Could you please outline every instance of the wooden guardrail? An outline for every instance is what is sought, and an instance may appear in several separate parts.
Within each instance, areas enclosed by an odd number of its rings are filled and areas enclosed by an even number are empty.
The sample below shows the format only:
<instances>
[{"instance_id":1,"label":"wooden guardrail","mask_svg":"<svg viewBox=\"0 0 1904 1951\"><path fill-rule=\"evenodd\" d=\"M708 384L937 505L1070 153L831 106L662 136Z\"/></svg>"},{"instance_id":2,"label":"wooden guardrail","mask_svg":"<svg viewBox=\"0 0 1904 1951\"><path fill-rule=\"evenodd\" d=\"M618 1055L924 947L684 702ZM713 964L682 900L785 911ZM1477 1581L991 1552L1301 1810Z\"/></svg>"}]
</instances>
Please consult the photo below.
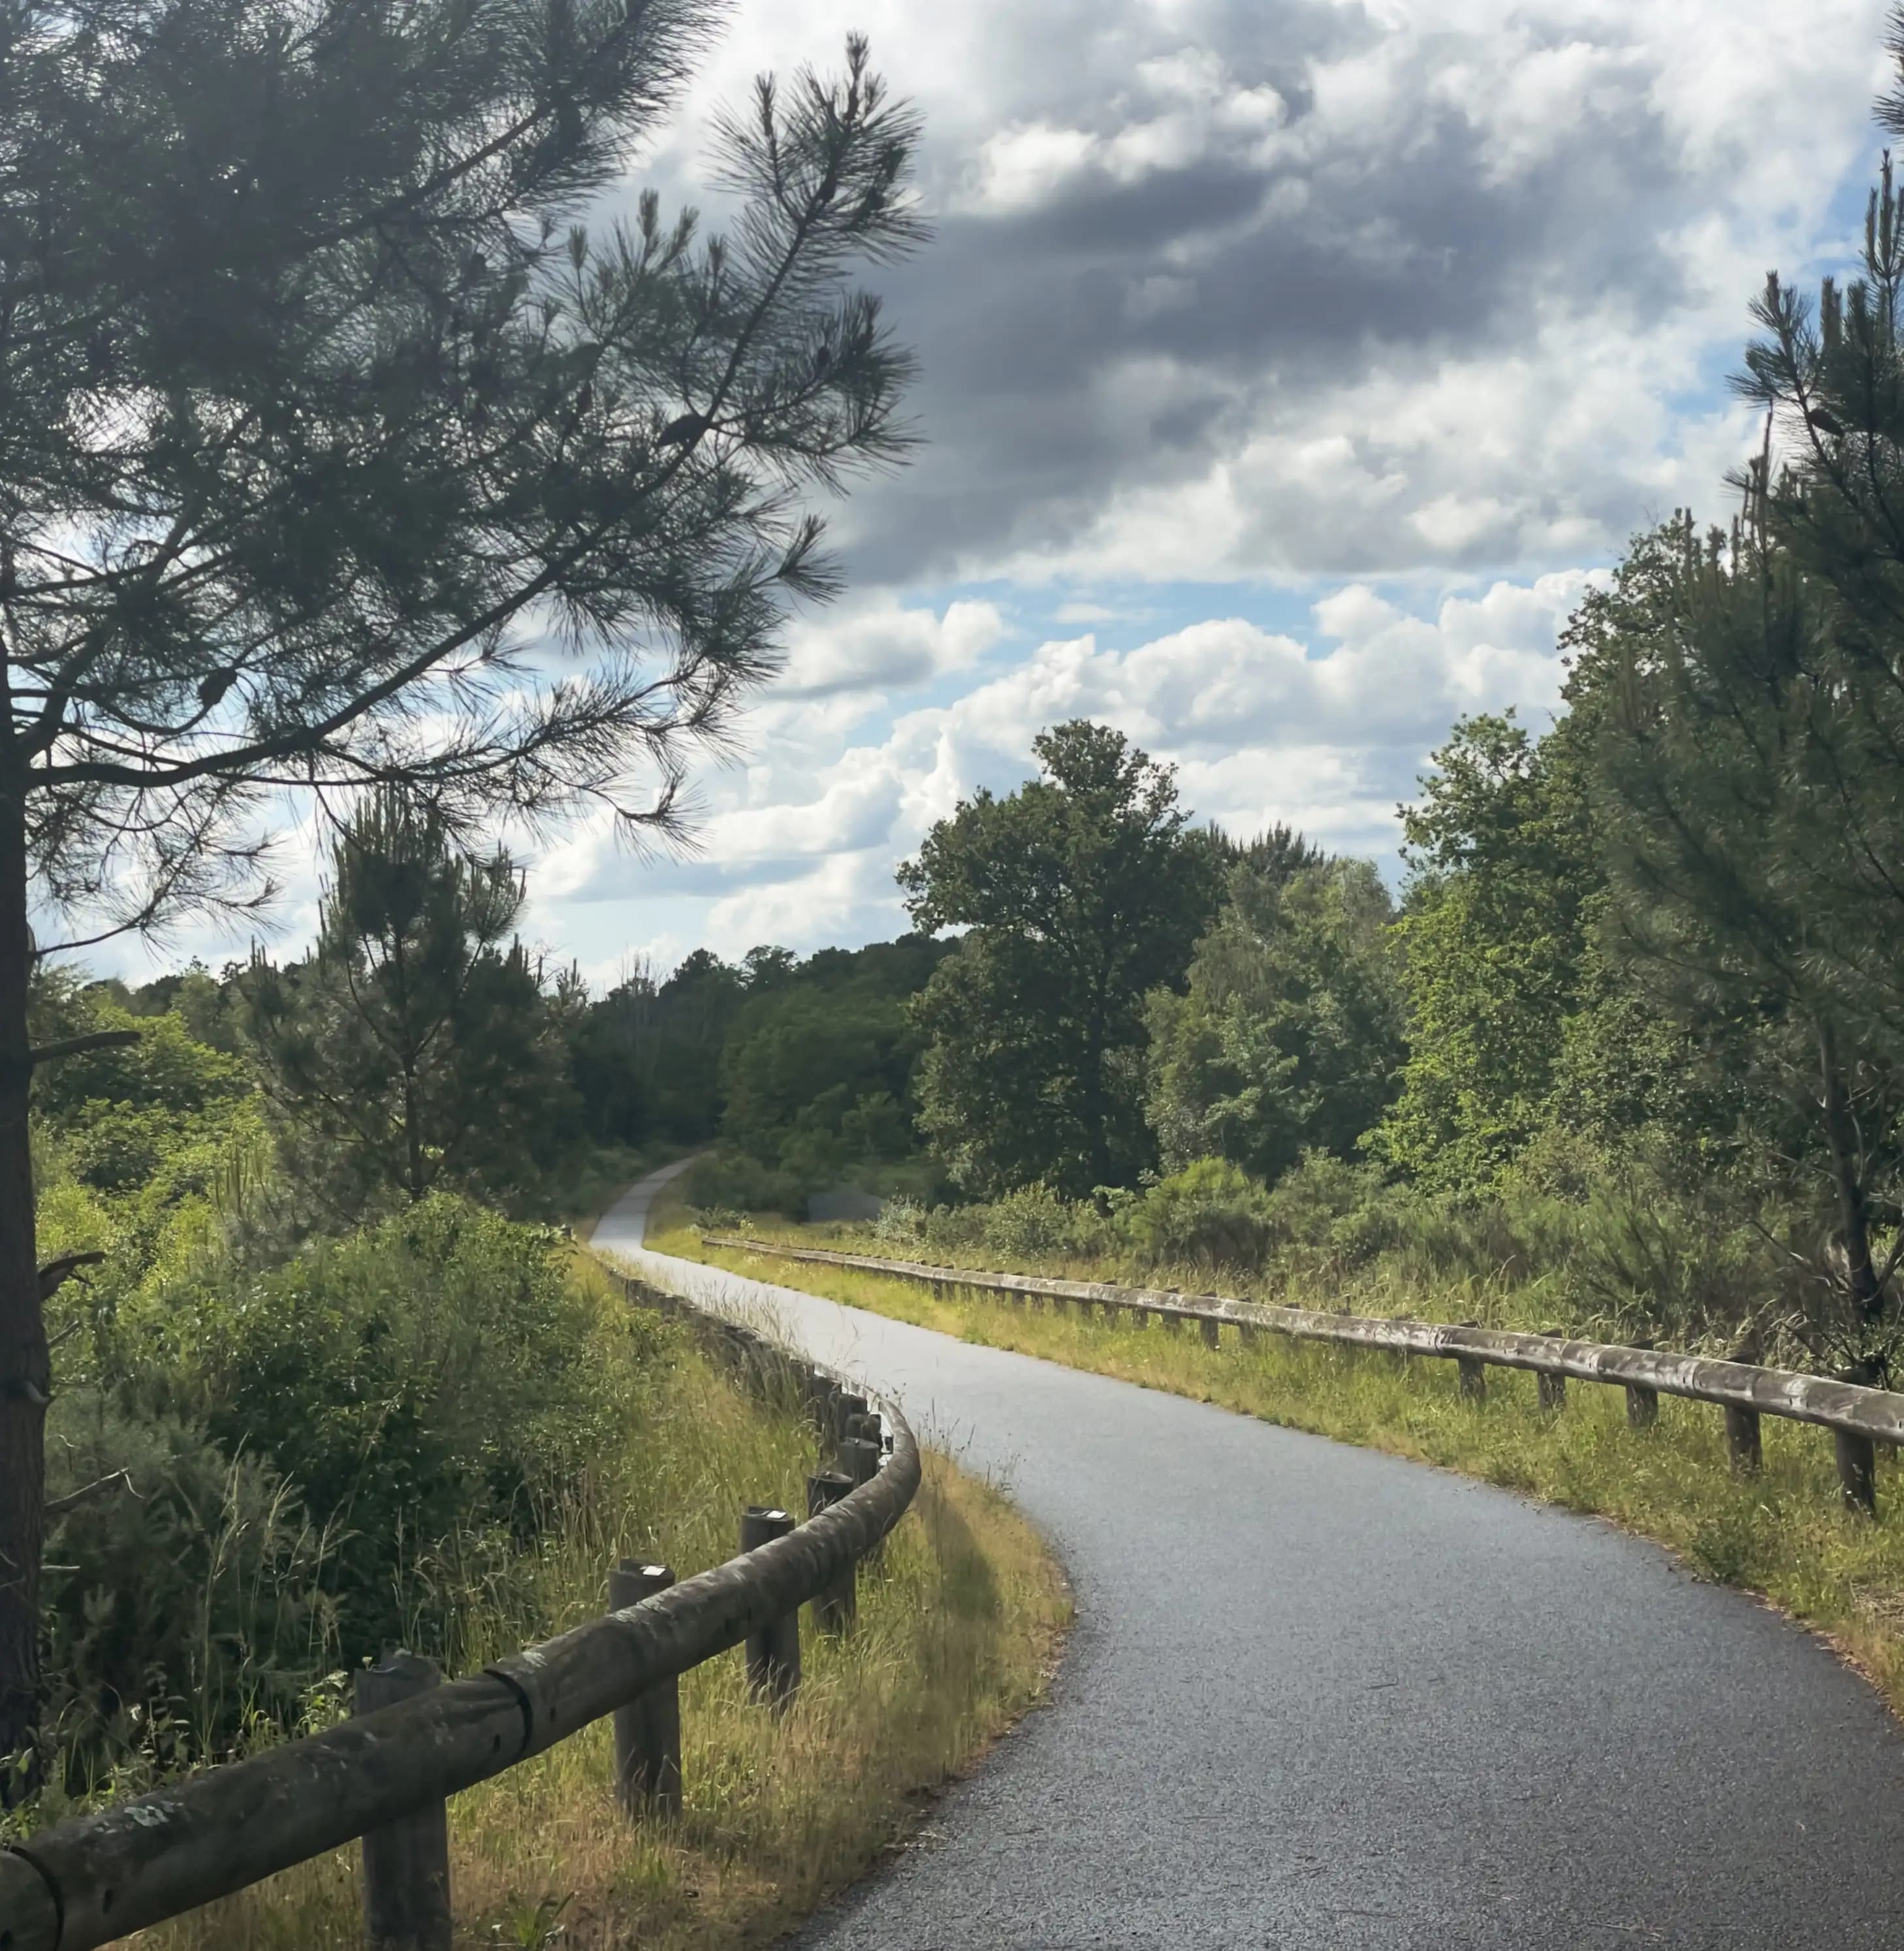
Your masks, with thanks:
<instances>
[{"instance_id":1,"label":"wooden guardrail","mask_svg":"<svg viewBox=\"0 0 1904 1951\"><path fill-rule=\"evenodd\" d=\"M463 1678L439 1685L395 1660L376 1670L385 1693L423 1688L329 1729L42 1831L0 1853L0 1951L86 1951L183 1913L361 1837L365 1843L367 1918L371 1939L448 1945L448 1895L441 1807L448 1797L509 1769L607 1715L616 1716L617 1791L626 1805L679 1806L679 1706L670 1747L670 1705L679 1675L744 1641L756 1695L782 1706L798 1682L798 1608L810 1600L831 1630L851 1624L855 1569L907 1510L921 1479L917 1444L902 1414L885 1404L891 1453L882 1456L881 1417L838 1381L738 1323L703 1316L643 1281L626 1281L631 1300L690 1316L716 1349L763 1388L797 1390L834 1451L807 1485L810 1516L797 1525L788 1512L751 1509L743 1520L743 1555ZM663 1569L620 1567L621 1589L645 1592L672 1578Z\"/></svg>"},{"instance_id":2,"label":"wooden guardrail","mask_svg":"<svg viewBox=\"0 0 1904 1951\"><path fill-rule=\"evenodd\" d=\"M1768 1416L1822 1426L1834 1432L1839 1483L1846 1503L1868 1514L1875 1513L1875 1447L1904 1444L1904 1394L1754 1364L1568 1338L1558 1330L1538 1334L1330 1312L1114 1284L1071 1281L798 1247L735 1235L704 1233L706 1244L913 1280L937 1287L998 1294L1010 1300L1127 1313L1178 1328L1195 1321L1213 1347L1228 1325L1247 1343L1262 1331L1306 1340L1455 1361L1463 1396L1476 1401L1484 1398L1487 1366L1532 1371L1540 1378L1540 1406L1559 1408L1568 1378L1625 1388L1630 1423L1641 1428L1655 1422L1661 1394L1712 1403L1724 1409L1732 1467L1743 1475L1761 1467L1761 1417Z\"/></svg>"}]
</instances>

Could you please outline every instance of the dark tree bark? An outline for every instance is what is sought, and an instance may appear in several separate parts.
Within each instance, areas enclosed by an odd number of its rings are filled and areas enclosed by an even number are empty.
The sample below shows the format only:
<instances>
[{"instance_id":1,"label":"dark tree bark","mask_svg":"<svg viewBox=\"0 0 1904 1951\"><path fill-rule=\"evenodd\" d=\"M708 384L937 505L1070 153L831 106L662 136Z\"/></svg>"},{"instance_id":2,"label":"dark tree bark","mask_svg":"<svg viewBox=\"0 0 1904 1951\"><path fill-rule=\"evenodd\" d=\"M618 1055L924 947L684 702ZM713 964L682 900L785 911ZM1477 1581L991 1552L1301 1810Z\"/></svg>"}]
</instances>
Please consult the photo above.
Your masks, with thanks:
<instances>
[{"instance_id":1,"label":"dark tree bark","mask_svg":"<svg viewBox=\"0 0 1904 1951\"><path fill-rule=\"evenodd\" d=\"M1828 1020L1819 1025L1818 1041L1822 1106L1845 1259L1844 1277L1847 1294L1860 1327L1868 1328L1879 1320L1884 1310L1884 1285L1874 1266L1871 1249L1871 1219L1865 1167L1833 1025ZM1878 1380L1861 1362L1857 1380Z\"/></svg>"},{"instance_id":2,"label":"dark tree bark","mask_svg":"<svg viewBox=\"0 0 1904 1951\"><path fill-rule=\"evenodd\" d=\"M27 1122L32 1068L27 1008L30 963L23 772L12 740L0 741L0 1757L23 1749L32 1737L38 1693L39 1604L45 1494L43 1427L51 1388L51 1365L36 1261L36 1220ZM0 1779L0 1799L6 1795L11 1775Z\"/></svg>"}]
</instances>

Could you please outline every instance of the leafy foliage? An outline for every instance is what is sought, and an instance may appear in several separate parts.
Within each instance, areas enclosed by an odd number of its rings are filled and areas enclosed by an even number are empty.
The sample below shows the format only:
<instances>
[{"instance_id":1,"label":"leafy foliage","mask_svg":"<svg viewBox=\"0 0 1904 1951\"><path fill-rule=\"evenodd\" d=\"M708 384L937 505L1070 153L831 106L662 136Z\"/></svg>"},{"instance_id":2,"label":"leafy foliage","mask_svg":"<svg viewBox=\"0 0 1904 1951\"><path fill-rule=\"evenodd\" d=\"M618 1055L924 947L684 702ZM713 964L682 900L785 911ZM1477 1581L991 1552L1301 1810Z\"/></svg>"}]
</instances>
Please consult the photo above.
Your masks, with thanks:
<instances>
[{"instance_id":1,"label":"leafy foliage","mask_svg":"<svg viewBox=\"0 0 1904 1951\"><path fill-rule=\"evenodd\" d=\"M1390 1099L1403 1053L1400 1000L1388 938L1391 901L1372 866L1362 861L1303 865L1279 879L1243 864L1231 870L1222 913L1197 947L1183 995L1160 988L1150 1000L1150 1116L1166 1164L1175 1169L1206 1157L1229 1160L1263 1180L1274 1180L1312 1147L1349 1157Z\"/></svg>"},{"instance_id":2,"label":"leafy foliage","mask_svg":"<svg viewBox=\"0 0 1904 1951\"><path fill-rule=\"evenodd\" d=\"M83 939L155 928L192 907L242 910L270 897L270 842L288 791L418 790L461 838L493 819L533 826L584 806L607 808L622 830L677 827L682 766L776 665L787 605L837 589L816 503L910 445L895 409L912 368L851 269L901 254L923 234L906 186L917 119L890 97L856 37L839 79L761 85L718 129L719 178L735 214L726 237L702 239L691 212L667 223L652 192L605 233L584 220L677 92L716 14L705 0L530 0L526 6L310 11L294 0L161 0L136 11L82 0L8 11L0 91L0 277L8 294L0 357L0 573L8 707L0 807L0 1750L23 1740L36 1711L45 1407L52 1378L31 1224L27 991L36 920L83 912ZM429 1177L409 1107L407 1191Z\"/></svg>"},{"instance_id":3,"label":"leafy foliage","mask_svg":"<svg viewBox=\"0 0 1904 1951\"><path fill-rule=\"evenodd\" d=\"M1120 1216L1123 1231L1144 1260L1155 1264L1191 1267L1250 1268L1260 1264L1268 1235L1266 1197L1261 1184L1227 1159L1205 1157L1150 1185Z\"/></svg>"},{"instance_id":4,"label":"leafy foliage","mask_svg":"<svg viewBox=\"0 0 1904 1951\"><path fill-rule=\"evenodd\" d=\"M915 923L927 933L955 926L969 930L924 990L917 1016L929 1040L920 1076L921 1120L957 1181L976 1191L1046 1182L1075 1193L1133 1180L1153 1155L1143 1110L1145 995L1155 987L1179 984L1217 900L1215 851L1188 833L1172 775L1110 728L1076 720L1041 734L1034 744L1043 775L1001 800L982 789L935 827L898 876Z\"/></svg>"},{"instance_id":5,"label":"leafy foliage","mask_svg":"<svg viewBox=\"0 0 1904 1951\"><path fill-rule=\"evenodd\" d=\"M757 968L728 1035L721 1064L726 1102L720 1128L724 1143L809 1186L824 1185L854 1171L908 1160L918 1148L913 1125L913 1073L922 1040L905 1006L946 953L943 946L911 937L855 952L826 950L802 964L765 977Z\"/></svg>"},{"instance_id":6,"label":"leafy foliage","mask_svg":"<svg viewBox=\"0 0 1904 1951\"><path fill-rule=\"evenodd\" d=\"M1403 813L1407 854L1415 877L1397 931L1408 1010L1408 1049L1398 1100L1375 1131L1377 1154L1424 1184L1455 1191L1485 1187L1529 1140L1546 1117L1568 1019L1584 1005L1590 902L1603 883L1574 732L1537 741L1509 717L1463 720L1423 783L1423 801Z\"/></svg>"},{"instance_id":7,"label":"leafy foliage","mask_svg":"<svg viewBox=\"0 0 1904 1951\"><path fill-rule=\"evenodd\" d=\"M228 1456L254 1456L297 1488L313 1519L328 1534L326 1587L336 1597L345 1652L374 1650L383 1640L440 1634L444 1622L423 1616L417 1602L442 1543L467 1535L530 1536L610 1433L616 1413L615 1364L604 1361L602 1327L594 1306L570 1281L560 1235L526 1228L439 1193L361 1233L310 1247L281 1268L251 1274L236 1268L165 1283L121 1318L121 1386L161 1413L189 1415Z\"/></svg>"}]
</instances>

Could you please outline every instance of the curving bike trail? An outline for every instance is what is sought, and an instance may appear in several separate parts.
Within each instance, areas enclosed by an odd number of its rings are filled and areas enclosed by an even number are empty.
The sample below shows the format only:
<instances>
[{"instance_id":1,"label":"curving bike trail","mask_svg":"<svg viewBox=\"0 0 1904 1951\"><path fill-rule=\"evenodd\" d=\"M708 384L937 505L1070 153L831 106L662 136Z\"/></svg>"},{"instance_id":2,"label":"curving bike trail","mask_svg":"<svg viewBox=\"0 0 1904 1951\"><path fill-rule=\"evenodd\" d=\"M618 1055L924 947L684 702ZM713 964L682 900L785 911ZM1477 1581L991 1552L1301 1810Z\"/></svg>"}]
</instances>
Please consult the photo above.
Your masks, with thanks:
<instances>
[{"instance_id":1,"label":"curving bike trail","mask_svg":"<svg viewBox=\"0 0 1904 1951\"><path fill-rule=\"evenodd\" d=\"M807 1951L1214 1951L1496 1947L1515 1951L1655 1945L1870 1951L1904 1943L1904 1734L1871 1690L1815 1640L1740 1593L1694 1581L1663 1551L1612 1528L1450 1474L1022 1355L987 1348L642 1248L646 1210L666 1172L633 1188L598 1226L594 1244L687 1294L773 1325L816 1359L898 1398L920 1434L998 1474L1059 1552L1075 1588L1078 1619L1052 1698L944 1799L915 1843L799 1934Z\"/></svg>"}]
</instances>

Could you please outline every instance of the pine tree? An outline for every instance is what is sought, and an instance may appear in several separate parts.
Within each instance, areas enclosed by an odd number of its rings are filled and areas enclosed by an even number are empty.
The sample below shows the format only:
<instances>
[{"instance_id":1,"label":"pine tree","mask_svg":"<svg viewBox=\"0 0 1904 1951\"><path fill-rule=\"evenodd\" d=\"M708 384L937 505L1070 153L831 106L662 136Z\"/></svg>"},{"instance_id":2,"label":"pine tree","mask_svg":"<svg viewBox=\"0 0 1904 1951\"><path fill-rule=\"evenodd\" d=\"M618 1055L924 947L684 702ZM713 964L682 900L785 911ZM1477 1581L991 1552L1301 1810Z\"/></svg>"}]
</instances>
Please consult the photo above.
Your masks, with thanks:
<instances>
[{"instance_id":1,"label":"pine tree","mask_svg":"<svg viewBox=\"0 0 1904 1951\"><path fill-rule=\"evenodd\" d=\"M916 128L851 41L844 78L760 84L750 110L721 125L723 181L738 211L724 239L642 195L629 220L592 233L581 221L664 110L719 14L713 0L425 0L397 9L338 0L0 0L0 1755L26 1740L36 1699L44 1414L50 1388L26 1119L33 1069L26 1000L36 957L206 907L242 909L270 893L267 841L286 792L407 783L429 793L452 833L601 806L630 832L678 823L682 765L773 665L785 604L836 588L811 500L906 445L894 412L910 364L846 274L853 260L891 258L919 235L904 186Z\"/></svg>"},{"instance_id":2,"label":"pine tree","mask_svg":"<svg viewBox=\"0 0 1904 1951\"><path fill-rule=\"evenodd\" d=\"M1828 590L1805 574L1770 528L1762 460L1753 477L1746 514L1728 532L1699 533L1685 516L1642 544L1646 601L1629 604L1598 650L1615 687L1600 731L1597 800L1612 900L1607 918L1610 951L1653 1004L1693 1028L1725 1027L1725 1052L1762 1085L1781 1090L1809 1128L1792 1164L1820 1171L1835 1210L1834 1232L1821 1267L1837 1303L1818 1309L1818 1351L1861 1380L1884 1379L1894 1359L1889 1284L1896 1255L1877 1260L1874 1235L1896 1213L1899 1114L1904 1112L1904 1036L1875 992L1859 979L1876 911L1850 894L1860 835L1822 783L1854 733L1859 710L1844 685ZM1860 788L1881 796L1904 784L1896 768Z\"/></svg>"},{"instance_id":3,"label":"pine tree","mask_svg":"<svg viewBox=\"0 0 1904 1951\"><path fill-rule=\"evenodd\" d=\"M524 897L523 879L505 853L474 858L456 848L434 810L387 787L367 798L335 845L315 951L306 962L282 969L257 956L244 981L248 1041L278 1119L293 1140L300 1181L353 1221L392 1194L417 1202L442 1183L502 1197L536 1180L576 1108L566 1081L566 1050L537 974L515 932Z\"/></svg>"}]
</instances>

